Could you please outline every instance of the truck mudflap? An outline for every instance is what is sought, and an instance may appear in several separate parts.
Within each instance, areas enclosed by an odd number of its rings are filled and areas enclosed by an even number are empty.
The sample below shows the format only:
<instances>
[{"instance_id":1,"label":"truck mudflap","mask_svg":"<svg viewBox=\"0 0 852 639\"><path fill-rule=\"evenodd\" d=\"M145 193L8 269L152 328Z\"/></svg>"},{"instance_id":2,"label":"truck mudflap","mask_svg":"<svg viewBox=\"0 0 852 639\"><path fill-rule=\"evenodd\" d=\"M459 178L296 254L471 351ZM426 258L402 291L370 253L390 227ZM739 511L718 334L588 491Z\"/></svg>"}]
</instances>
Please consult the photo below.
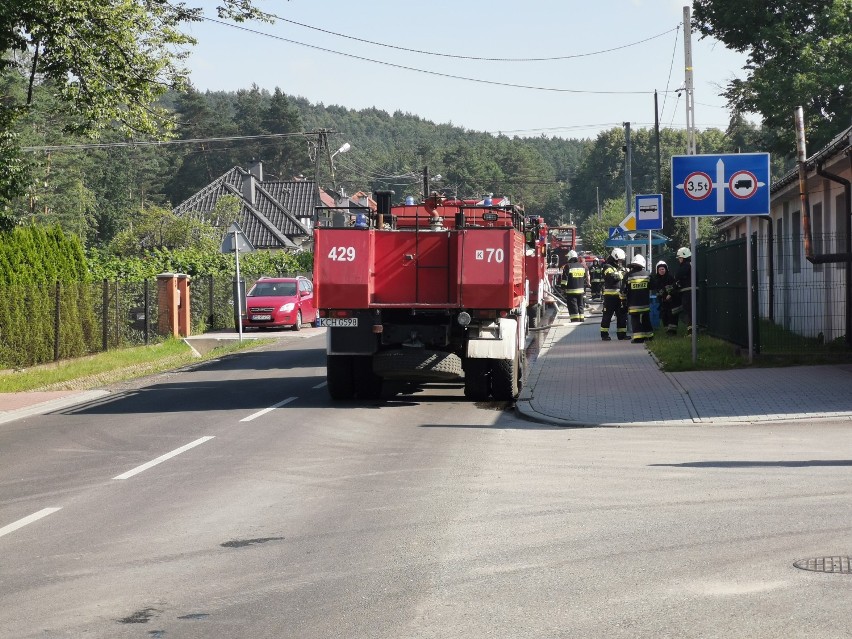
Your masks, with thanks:
<instances>
[{"instance_id":1,"label":"truck mudflap","mask_svg":"<svg viewBox=\"0 0 852 639\"><path fill-rule=\"evenodd\" d=\"M452 380L460 379L463 375L462 361L460 357L453 353L422 348L402 348L391 350L382 351L373 355L373 371L375 375L385 379L393 379L416 382L428 382Z\"/></svg>"},{"instance_id":2,"label":"truck mudflap","mask_svg":"<svg viewBox=\"0 0 852 639\"><path fill-rule=\"evenodd\" d=\"M499 318L493 322L480 324L477 329L469 328L466 357L474 359L490 359L513 360L518 352L518 320L510 318Z\"/></svg>"}]
</instances>

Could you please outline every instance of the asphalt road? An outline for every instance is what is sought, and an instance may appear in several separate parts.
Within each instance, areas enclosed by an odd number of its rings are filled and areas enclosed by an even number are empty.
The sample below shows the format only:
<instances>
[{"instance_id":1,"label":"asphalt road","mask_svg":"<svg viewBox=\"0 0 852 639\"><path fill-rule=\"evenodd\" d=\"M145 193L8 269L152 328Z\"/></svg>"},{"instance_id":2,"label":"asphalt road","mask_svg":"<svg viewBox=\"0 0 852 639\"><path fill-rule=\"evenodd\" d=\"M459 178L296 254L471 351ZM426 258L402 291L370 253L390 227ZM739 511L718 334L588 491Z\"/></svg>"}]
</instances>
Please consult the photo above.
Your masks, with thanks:
<instances>
[{"instance_id":1,"label":"asphalt road","mask_svg":"<svg viewBox=\"0 0 852 639\"><path fill-rule=\"evenodd\" d=\"M505 405L465 402L460 385L435 386L380 402L331 405L324 387L324 337L286 337L265 350L234 355L197 369L157 376L98 402L0 425L0 636L6 638L180 638L625 637L849 637L848 603L852 598L852 576L795 569L795 560L852 555L851 489L852 435L847 423L571 430L522 421Z\"/></svg>"}]
</instances>

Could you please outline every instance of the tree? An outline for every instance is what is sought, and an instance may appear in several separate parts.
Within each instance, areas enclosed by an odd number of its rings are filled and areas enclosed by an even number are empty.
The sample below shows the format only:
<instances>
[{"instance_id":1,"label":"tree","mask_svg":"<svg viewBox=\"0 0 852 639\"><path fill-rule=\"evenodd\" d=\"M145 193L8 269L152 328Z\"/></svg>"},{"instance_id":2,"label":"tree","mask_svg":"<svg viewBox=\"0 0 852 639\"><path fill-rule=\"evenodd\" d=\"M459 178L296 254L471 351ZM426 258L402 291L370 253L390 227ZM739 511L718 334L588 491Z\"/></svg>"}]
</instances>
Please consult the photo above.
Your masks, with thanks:
<instances>
[{"instance_id":1,"label":"tree","mask_svg":"<svg viewBox=\"0 0 852 639\"><path fill-rule=\"evenodd\" d=\"M216 254L221 238L221 230L199 220L188 217L177 217L171 210L157 207L147 207L137 210L130 226L117 234L110 244L110 253L120 256L137 256L144 255L153 249L163 249L170 250L186 248L202 249Z\"/></svg>"},{"instance_id":2,"label":"tree","mask_svg":"<svg viewBox=\"0 0 852 639\"><path fill-rule=\"evenodd\" d=\"M813 149L820 149L849 124L852 112L852 0L764 0L760 2L744 2L740 0L694 0L693 26L705 37L716 38L732 49L747 54L746 78L731 80L724 92L735 118L744 113L756 113L761 116L771 150L790 157L796 152L793 118L794 108L803 105L808 139Z\"/></svg>"},{"instance_id":3,"label":"tree","mask_svg":"<svg viewBox=\"0 0 852 639\"><path fill-rule=\"evenodd\" d=\"M60 104L67 117L65 129L77 133L94 134L106 128L116 128L129 135L140 134L162 136L171 129L171 120L167 111L155 103L168 88L184 86L188 71L180 65L194 39L179 30L182 24L203 19L202 9L190 7L183 3L155 2L143 0L17 0L0 4L0 71L10 70L26 78L26 89L22 95L3 96L0 106L0 166L15 158L15 147L8 134L17 118L33 105L36 87L43 82L52 82ZM220 0L219 16L238 21L269 18L252 6L252 0ZM24 189L19 173L3 171L0 175L0 193L18 194Z\"/></svg>"},{"instance_id":4,"label":"tree","mask_svg":"<svg viewBox=\"0 0 852 639\"><path fill-rule=\"evenodd\" d=\"M308 156L306 139L301 136L295 135L291 137L283 137L274 141L264 153L275 173L283 179L290 179L300 174L304 174L310 172L310 161ZM297 108L291 104L286 95L277 86L263 118L262 126L272 134L296 134L302 132L302 124L300 114Z\"/></svg>"}]
</instances>

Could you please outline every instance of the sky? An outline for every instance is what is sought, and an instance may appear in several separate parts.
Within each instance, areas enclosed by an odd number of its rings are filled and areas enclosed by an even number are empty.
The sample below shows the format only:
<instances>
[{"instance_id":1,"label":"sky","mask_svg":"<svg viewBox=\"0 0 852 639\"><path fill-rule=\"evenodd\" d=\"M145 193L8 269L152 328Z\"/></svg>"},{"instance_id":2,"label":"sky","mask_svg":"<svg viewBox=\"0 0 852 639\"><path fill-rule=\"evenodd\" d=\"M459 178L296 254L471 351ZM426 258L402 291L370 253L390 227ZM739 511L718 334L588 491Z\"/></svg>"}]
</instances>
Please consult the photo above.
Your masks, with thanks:
<instances>
[{"instance_id":1,"label":"sky","mask_svg":"<svg viewBox=\"0 0 852 639\"><path fill-rule=\"evenodd\" d=\"M259 8L289 21L243 23L237 27L206 20L185 29L198 40L186 63L196 89L234 91L257 86L303 97L313 103L408 113L436 123L449 123L471 130L525 136L593 138L601 131L630 122L633 129L654 127L654 90L658 91L661 127L685 128L685 96L675 94L684 82L683 0L431 0L422 3L404 0L254 0ZM725 129L729 115L720 91L734 77L744 77L745 56L726 49L721 43L692 33L696 127ZM217 20L214 0L200 0L207 17Z\"/></svg>"}]
</instances>

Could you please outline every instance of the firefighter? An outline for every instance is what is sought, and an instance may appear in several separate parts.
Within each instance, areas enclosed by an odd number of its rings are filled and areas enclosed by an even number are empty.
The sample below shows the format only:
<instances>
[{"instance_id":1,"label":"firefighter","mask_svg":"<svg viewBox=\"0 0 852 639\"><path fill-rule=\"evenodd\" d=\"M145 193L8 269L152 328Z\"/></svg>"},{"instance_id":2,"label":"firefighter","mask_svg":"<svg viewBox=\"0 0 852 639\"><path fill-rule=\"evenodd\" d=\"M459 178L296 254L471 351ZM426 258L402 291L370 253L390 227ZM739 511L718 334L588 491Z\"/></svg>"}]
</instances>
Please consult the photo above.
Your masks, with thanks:
<instances>
[{"instance_id":1,"label":"firefighter","mask_svg":"<svg viewBox=\"0 0 852 639\"><path fill-rule=\"evenodd\" d=\"M595 257L590 268L591 294L593 300L600 300L603 286L603 268L601 260Z\"/></svg>"},{"instance_id":2,"label":"firefighter","mask_svg":"<svg viewBox=\"0 0 852 639\"><path fill-rule=\"evenodd\" d=\"M677 250L676 254L679 264L676 275L676 287L680 298L679 302L679 306L672 310L678 314L678 321L682 319L687 325L687 334L691 334L693 322L691 273L692 264L691 263L691 250L686 247L682 247Z\"/></svg>"},{"instance_id":3,"label":"firefighter","mask_svg":"<svg viewBox=\"0 0 852 639\"><path fill-rule=\"evenodd\" d=\"M571 322L584 322L584 298L585 288L589 282L589 276L584 264L580 262L576 251L572 250L568 252L568 261L562 271L561 281L569 312L569 318Z\"/></svg>"},{"instance_id":4,"label":"firefighter","mask_svg":"<svg viewBox=\"0 0 852 639\"><path fill-rule=\"evenodd\" d=\"M656 294L659 308L659 314L661 323L665 328L667 334L672 335L677 333L677 316L673 314L672 310L676 300L679 305L679 294L676 294L675 278L669 271L666 261L661 260L656 263L655 273L652 277L651 283L653 292Z\"/></svg>"},{"instance_id":5,"label":"firefighter","mask_svg":"<svg viewBox=\"0 0 852 639\"><path fill-rule=\"evenodd\" d=\"M632 343L642 343L654 337L653 329L650 318L650 274L646 269L646 260L641 254L637 254L631 261L625 283L624 290L628 313L631 319Z\"/></svg>"},{"instance_id":6,"label":"firefighter","mask_svg":"<svg viewBox=\"0 0 852 639\"><path fill-rule=\"evenodd\" d=\"M611 341L609 330L613 313L616 317L616 332L619 340L627 340L627 312L622 300L623 292L623 264L626 256L624 251L620 248L614 248L604 264L603 271L603 313L600 327L601 339L605 341Z\"/></svg>"}]
</instances>

